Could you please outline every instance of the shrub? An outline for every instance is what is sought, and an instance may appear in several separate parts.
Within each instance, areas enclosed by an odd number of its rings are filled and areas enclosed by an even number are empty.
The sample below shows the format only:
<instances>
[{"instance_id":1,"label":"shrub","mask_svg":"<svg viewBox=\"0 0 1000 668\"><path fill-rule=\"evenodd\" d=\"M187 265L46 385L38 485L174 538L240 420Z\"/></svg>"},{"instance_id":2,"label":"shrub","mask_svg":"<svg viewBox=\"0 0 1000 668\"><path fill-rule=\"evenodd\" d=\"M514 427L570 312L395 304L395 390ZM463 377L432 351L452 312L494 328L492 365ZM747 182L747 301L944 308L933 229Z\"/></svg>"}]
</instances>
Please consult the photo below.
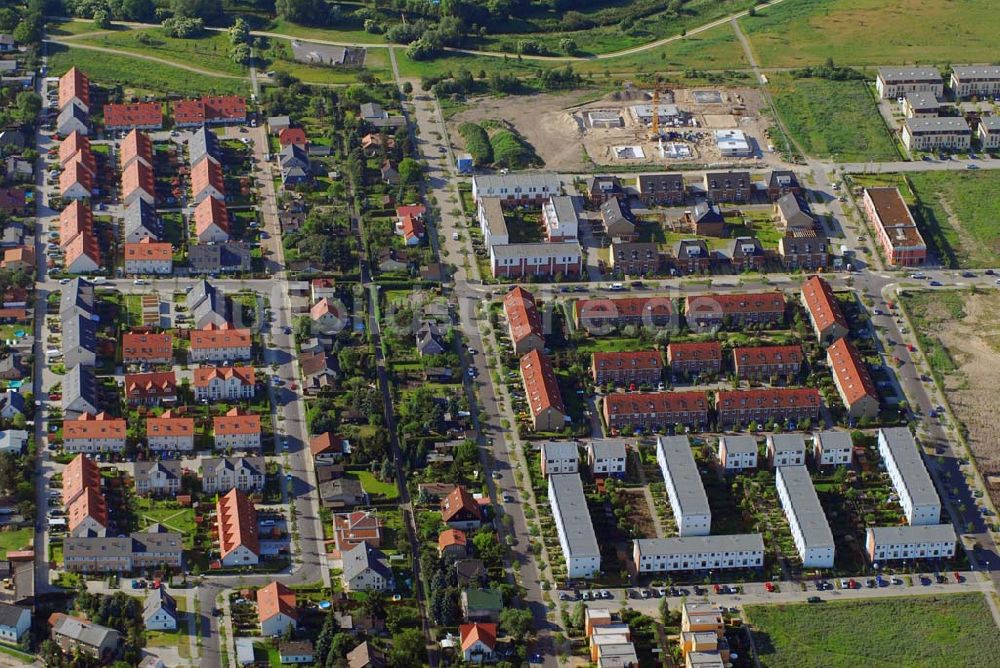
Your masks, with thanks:
<instances>
[{"instance_id":1,"label":"shrub","mask_svg":"<svg viewBox=\"0 0 1000 668\"><path fill-rule=\"evenodd\" d=\"M492 163L494 158L493 149L488 134L480 125L470 122L465 122L460 125L458 131L465 141L467 150L473 158L474 163L478 166L488 165Z\"/></svg>"}]
</instances>

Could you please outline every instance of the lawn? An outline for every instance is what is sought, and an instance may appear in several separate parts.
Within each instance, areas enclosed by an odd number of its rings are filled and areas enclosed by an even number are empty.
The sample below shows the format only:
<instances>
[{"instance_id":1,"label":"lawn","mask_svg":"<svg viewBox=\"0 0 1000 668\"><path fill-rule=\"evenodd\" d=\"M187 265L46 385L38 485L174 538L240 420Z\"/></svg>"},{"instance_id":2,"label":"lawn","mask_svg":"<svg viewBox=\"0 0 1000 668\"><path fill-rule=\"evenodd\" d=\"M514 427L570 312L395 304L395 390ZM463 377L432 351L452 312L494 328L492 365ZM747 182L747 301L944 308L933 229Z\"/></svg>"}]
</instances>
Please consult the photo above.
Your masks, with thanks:
<instances>
[{"instance_id":1,"label":"lawn","mask_svg":"<svg viewBox=\"0 0 1000 668\"><path fill-rule=\"evenodd\" d=\"M995 11L995 0L928 1L923 0L786 0L773 8L759 9L756 17L745 17L739 21L751 44L758 61L764 67L791 67L823 64L829 56L840 65L901 65L913 63L962 63L993 62L997 60L996 38L1000 17Z\"/></svg>"},{"instance_id":2,"label":"lawn","mask_svg":"<svg viewBox=\"0 0 1000 668\"><path fill-rule=\"evenodd\" d=\"M193 541L196 529L195 522L195 512L193 508L185 508L172 501L147 498L137 498L136 503L136 515L139 519L139 526L143 529L154 523L158 523L172 530L180 532L184 538L185 546L189 548Z\"/></svg>"},{"instance_id":3,"label":"lawn","mask_svg":"<svg viewBox=\"0 0 1000 668\"><path fill-rule=\"evenodd\" d=\"M899 158L894 142L863 81L836 81L814 78L794 78L789 75L774 74L771 79L771 90L775 106L790 133L805 153L817 157L846 161L893 160Z\"/></svg>"},{"instance_id":4,"label":"lawn","mask_svg":"<svg viewBox=\"0 0 1000 668\"><path fill-rule=\"evenodd\" d=\"M344 473L346 477L355 479L360 481L365 492L374 497L378 497L382 500L388 501L398 498L399 492L395 482L384 482L377 480L371 472L362 470L363 471L348 471Z\"/></svg>"},{"instance_id":5,"label":"lawn","mask_svg":"<svg viewBox=\"0 0 1000 668\"><path fill-rule=\"evenodd\" d=\"M12 531L4 531L0 532L0 558L5 559L8 551L15 551L27 548L31 548L34 534L32 527L28 527Z\"/></svg>"},{"instance_id":6,"label":"lawn","mask_svg":"<svg viewBox=\"0 0 1000 668\"><path fill-rule=\"evenodd\" d=\"M368 71L380 81L392 81L392 74L389 64L387 49L369 49L366 55L364 69L339 68L328 66L312 65L289 59L275 58L267 65L267 69L288 74L306 83L313 83L338 85L355 83L360 72ZM286 52L291 53L290 45Z\"/></svg>"},{"instance_id":7,"label":"lawn","mask_svg":"<svg viewBox=\"0 0 1000 668\"><path fill-rule=\"evenodd\" d=\"M950 324L964 320L966 316L964 305L967 295L960 291L944 291L926 292L906 291L899 296L906 309L917 335L921 347L934 374L940 379L958 370L958 365L947 348L937 334Z\"/></svg>"},{"instance_id":8,"label":"lawn","mask_svg":"<svg viewBox=\"0 0 1000 668\"><path fill-rule=\"evenodd\" d=\"M160 28L151 28L76 38L73 43L82 43L152 56L177 63L196 66L202 69L240 76L245 76L249 70L229 58L230 41L226 33L207 32L197 38L181 39L168 37Z\"/></svg>"},{"instance_id":9,"label":"lawn","mask_svg":"<svg viewBox=\"0 0 1000 668\"><path fill-rule=\"evenodd\" d=\"M125 31L130 29L128 27L120 24L113 24L110 28L104 29L97 28L92 21L80 19L65 21L53 21L46 25L47 34L53 37L61 37L101 31Z\"/></svg>"},{"instance_id":10,"label":"lawn","mask_svg":"<svg viewBox=\"0 0 1000 668\"><path fill-rule=\"evenodd\" d=\"M829 668L864 666L869 667L991 666L1000 649L1000 638L983 594L974 593L948 596L926 596L870 600L745 607L746 616L752 627L761 665L767 668L818 666Z\"/></svg>"},{"instance_id":11,"label":"lawn","mask_svg":"<svg viewBox=\"0 0 1000 668\"><path fill-rule=\"evenodd\" d=\"M363 30L341 30L304 26L299 25L279 18L274 20L266 29L267 32L306 39L321 39L327 41L376 45L385 43L385 36L369 33Z\"/></svg>"},{"instance_id":12,"label":"lawn","mask_svg":"<svg viewBox=\"0 0 1000 668\"><path fill-rule=\"evenodd\" d=\"M73 49L63 44L50 44L48 46L50 75L58 77L74 65L86 72L93 81L105 84L118 84L124 86L127 94L160 93L173 93L181 95L220 94L249 94L250 88L249 82L245 80L210 77L173 67L169 65L134 59L124 55L118 55L81 49Z\"/></svg>"}]
</instances>

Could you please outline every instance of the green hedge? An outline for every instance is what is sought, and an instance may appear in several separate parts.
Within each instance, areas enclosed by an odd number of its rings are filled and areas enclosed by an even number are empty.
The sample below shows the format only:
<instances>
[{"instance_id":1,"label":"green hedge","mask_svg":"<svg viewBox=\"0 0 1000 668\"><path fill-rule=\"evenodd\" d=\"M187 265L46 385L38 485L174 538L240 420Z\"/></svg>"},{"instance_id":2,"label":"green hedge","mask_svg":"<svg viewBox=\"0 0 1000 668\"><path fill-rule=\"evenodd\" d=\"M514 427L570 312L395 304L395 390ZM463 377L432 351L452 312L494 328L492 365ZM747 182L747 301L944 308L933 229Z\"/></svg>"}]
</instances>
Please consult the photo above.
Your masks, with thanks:
<instances>
[{"instance_id":1,"label":"green hedge","mask_svg":"<svg viewBox=\"0 0 1000 668\"><path fill-rule=\"evenodd\" d=\"M464 122L459 127L459 133L465 141L467 150L473 158L475 165L479 166L488 165L493 162L493 148L486 130L476 123L468 122Z\"/></svg>"}]
</instances>

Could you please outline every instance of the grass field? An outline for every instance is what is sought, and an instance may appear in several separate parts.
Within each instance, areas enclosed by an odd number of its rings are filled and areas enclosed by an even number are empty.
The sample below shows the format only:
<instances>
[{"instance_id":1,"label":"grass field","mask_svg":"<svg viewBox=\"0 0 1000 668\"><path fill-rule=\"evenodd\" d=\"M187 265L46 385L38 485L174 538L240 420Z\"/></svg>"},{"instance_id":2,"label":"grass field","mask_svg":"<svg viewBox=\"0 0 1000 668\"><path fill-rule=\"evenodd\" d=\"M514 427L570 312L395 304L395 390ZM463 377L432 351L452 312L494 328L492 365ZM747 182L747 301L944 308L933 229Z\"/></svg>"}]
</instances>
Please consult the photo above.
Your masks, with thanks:
<instances>
[{"instance_id":1,"label":"grass field","mask_svg":"<svg viewBox=\"0 0 1000 668\"><path fill-rule=\"evenodd\" d=\"M741 18L741 25L748 37L759 63L767 67L792 67L811 64L821 64L830 56L840 65L901 65L911 63L961 63L994 62L997 58L996 36L1000 21L995 11L996 0L892 0L786 0L773 8L759 10L757 16Z\"/></svg>"},{"instance_id":2,"label":"grass field","mask_svg":"<svg viewBox=\"0 0 1000 668\"><path fill-rule=\"evenodd\" d=\"M357 82L357 70L312 65L283 59L276 59L267 64L267 69L286 73L306 83L345 85ZM392 81L392 73L389 66L387 49L370 49L366 56L366 69L381 81Z\"/></svg>"},{"instance_id":3,"label":"grass field","mask_svg":"<svg viewBox=\"0 0 1000 668\"><path fill-rule=\"evenodd\" d=\"M33 531L32 527L28 527L12 531L4 531L0 532L0 559L6 558L7 552L19 550L32 547Z\"/></svg>"},{"instance_id":4,"label":"grass field","mask_svg":"<svg viewBox=\"0 0 1000 668\"><path fill-rule=\"evenodd\" d=\"M174 93L184 95L194 95L211 93L224 94L250 94L250 81L205 76L163 64L118 55L79 49L72 49L66 45L49 43L48 47L50 58L49 63L50 75L58 77L74 65L86 72L97 83L122 85L127 92L138 94L147 92L156 93Z\"/></svg>"},{"instance_id":5,"label":"grass field","mask_svg":"<svg viewBox=\"0 0 1000 668\"><path fill-rule=\"evenodd\" d=\"M991 666L1000 649L1000 638L983 595L976 593L947 596L934 596L786 605L746 606L746 615L752 627L761 664L766 668L788 668L806 666L833 668L863 666L870 668L970 666Z\"/></svg>"},{"instance_id":6,"label":"grass field","mask_svg":"<svg viewBox=\"0 0 1000 668\"><path fill-rule=\"evenodd\" d=\"M368 33L363 30L341 30L297 25L283 19L276 19L263 31L305 39L318 39L327 41L366 44L385 44L385 36Z\"/></svg>"},{"instance_id":7,"label":"grass field","mask_svg":"<svg viewBox=\"0 0 1000 668\"><path fill-rule=\"evenodd\" d=\"M360 481L364 490L373 497L379 497L383 500L392 500L398 497L398 489L394 482L384 482L377 480L371 472L367 471L349 471L345 473L346 477L355 479Z\"/></svg>"},{"instance_id":8,"label":"grass field","mask_svg":"<svg viewBox=\"0 0 1000 668\"><path fill-rule=\"evenodd\" d=\"M198 38L186 39L168 38L160 28L149 29L125 31L77 38L75 42L153 56L169 61L232 75L246 76L249 69L236 63L229 58L230 41L225 33L208 32Z\"/></svg>"},{"instance_id":9,"label":"grass field","mask_svg":"<svg viewBox=\"0 0 1000 668\"><path fill-rule=\"evenodd\" d=\"M891 160L899 158L895 145L864 83L860 81L836 81L812 78L797 79L787 75L774 75L771 79L771 90L775 106L786 126L804 152L812 156L847 161Z\"/></svg>"},{"instance_id":10,"label":"grass field","mask_svg":"<svg viewBox=\"0 0 1000 668\"><path fill-rule=\"evenodd\" d=\"M952 291L918 292L908 291L901 294L900 298L906 308L927 361L936 377L942 378L956 371L958 367L950 352L942 342L938 335L946 325L963 320L966 316L964 306L967 296L964 292Z\"/></svg>"}]
</instances>

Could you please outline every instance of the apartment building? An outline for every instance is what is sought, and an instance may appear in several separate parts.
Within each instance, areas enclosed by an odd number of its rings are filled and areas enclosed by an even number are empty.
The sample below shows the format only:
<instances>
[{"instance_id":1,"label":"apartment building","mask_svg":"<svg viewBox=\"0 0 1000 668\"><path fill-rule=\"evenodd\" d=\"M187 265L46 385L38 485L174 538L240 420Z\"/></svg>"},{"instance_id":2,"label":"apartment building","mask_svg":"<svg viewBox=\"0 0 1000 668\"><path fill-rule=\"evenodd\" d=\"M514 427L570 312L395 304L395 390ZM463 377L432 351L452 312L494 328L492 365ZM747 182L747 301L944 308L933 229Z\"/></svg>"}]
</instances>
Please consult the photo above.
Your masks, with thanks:
<instances>
[{"instance_id":1,"label":"apartment building","mask_svg":"<svg viewBox=\"0 0 1000 668\"><path fill-rule=\"evenodd\" d=\"M588 465L593 476L598 477L610 476L619 478L624 477L627 465L627 447L625 439L605 438L599 438L588 441L587 448Z\"/></svg>"},{"instance_id":2,"label":"apartment building","mask_svg":"<svg viewBox=\"0 0 1000 668\"><path fill-rule=\"evenodd\" d=\"M849 325L841 307L829 283L818 275L813 275L803 282L801 290L801 298L808 314L814 332L819 342L827 345L839 338L847 336L850 330Z\"/></svg>"},{"instance_id":3,"label":"apartment building","mask_svg":"<svg viewBox=\"0 0 1000 668\"><path fill-rule=\"evenodd\" d=\"M99 467L93 460L82 454L78 454L63 470L61 501L63 505L68 507L82 494L90 487L100 492L102 481Z\"/></svg>"},{"instance_id":4,"label":"apartment building","mask_svg":"<svg viewBox=\"0 0 1000 668\"><path fill-rule=\"evenodd\" d=\"M203 491L208 494L226 493L231 490L236 489L244 493L255 493L263 490L265 479L265 463L263 457L249 456L236 456L232 457L206 458L202 460L201 470Z\"/></svg>"},{"instance_id":5,"label":"apartment building","mask_svg":"<svg viewBox=\"0 0 1000 668\"><path fill-rule=\"evenodd\" d=\"M923 265L927 258L927 247L908 208L897 187L865 188L862 200L862 206L868 218L876 228L876 235L888 264L910 267Z\"/></svg>"},{"instance_id":6,"label":"apartment building","mask_svg":"<svg viewBox=\"0 0 1000 668\"><path fill-rule=\"evenodd\" d=\"M806 449L805 438L799 434L769 434L766 438L766 448L767 456L773 468L777 468L785 466L794 466L805 465L806 459Z\"/></svg>"},{"instance_id":7,"label":"apartment building","mask_svg":"<svg viewBox=\"0 0 1000 668\"><path fill-rule=\"evenodd\" d=\"M662 258L657 244L653 242L636 242L612 241L610 248L609 264L615 275L620 276L626 275L639 276L654 275L660 273Z\"/></svg>"},{"instance_id":8,"label":"apartment building","mask_svg":"<svg viewBox=\"0 0 1000 668\"><path fill-rule=\"evenodd\" d=\"M123 363L128 364L170 364L173 360L172 334L168 333L139 333L129 332L122 335L122 345Z\"/></svg>"},{"instance_id":9,"label":"apartment building","mask_svg":"<svg viewBox=\"0 0 1000 668\"><path fill-rule=\"evenodd\" d=\"M768 380L774 377L782 378L793 377L797 375L801 369L804 358L804 354L800 345L785 345L780 346L738 347L733 349L733 367L737 378L745 380Z\"/></svg>"},{"instance_id":10,"label":"apartment building","mask_svg":"<svg viewBox=\"0 0 1000 668\"><path fill-rule=\"evenodd\" d=\"M550 242L570 241L577 240L579 221L572 198L567 196L551 196L542 204L542 222L545 229L546 240Z\"/></svg>"},{"instance_id":11,"label":"apartment building","mask_svg":"<svg viewBox=\"0 0 1000 668\"><path fill-rule=\"evenodd\" d=\"M194 418L176 417L169 411L159 417L147 417L146 422L146 436L148 447L155 451L192 451L194 447Z\"/></svg>"},{"instance_id":12,"label":"apartment building","mask_svg":"<svg viewBox=\"0 0 1000 668\"><path fill-rule=\"evenodd\" d=\"M252 356L252 336L249 329L238 329L228 325L220 327L211 325L204 328L190 331L190 350L191 360L198 363L208 361L220 362L249 360Z\"/></svg>"},{"instance_id":13,"label":"apartment building","mask_svg":"<svg viewBox=\"0 0 1000 668\"><path fill-rule=\"evenodd\" d=\"M525 395L531 411L534 431L560 431L565 427L567 413L564 406L554 371L548 357L536 351L531 351L520 359L520 367Z\"/></svg>"},{"instance_id":14,"label":"apartment building","mask_svg":"<svg viewBox=\"0 0 1000 668\"><path fill-rule=\"evenodd\" d=\"M778 241L777 251L786 270L799 270L812 271L824 269L829 264L829 240L824 234L814 229L789 229Z\"/></svg>"},{"instance_id":15,"label":"apartment building","mask_svg":"<svg viewBox=\"0 0 1000 668\"><path fill-rule=\"evenodd\" d=\"M716 203L726 202L731 203L741 203L749 201L752 196L752 188L749 172L730 172L708 173L704 174L704 188L707 199L711 202Z\"/></svg>"},{"instance_id":16,"label":"apartment building","mask_svg":"<svg viewBox=\"0 0 1000 668\"><path fill-rule=\"evenodd\" d=\"M944 83L943 78L939 70L933 67L879 67L875 84L881 99L897 99L911 93L928 93L942 98L944 92Z\"/></svg>"},{"instance_id":17,"label":"apartment building","mask_svg":"<svg viewBox=\"0 0 1000 668\"><path fill-rule=\"evenodd\" d=\"M540 447L540 466L543 477L553 474L577 474L579 470L579 451L576 443L572 441L543 441Z\"/></svg>"},{"instance_id":18,"label":"apartment building","mask_svg":"<svg viewBox=\"0 0 1000 668\"><path fill-rule=\"evenodd\" d=\"M552 512L567 569L567 577L572 579L593 577L600 573L601 567L600 549L596 539L580 476L576 474L556 474L548 477L548 494Z\"/></svg>"},{"instance_id":19,"label":"apartment building","mask_svg":"<svg viewBox=\"0 0 1000 668\"><path fill-rule=\"evenodd\" d=\"M529 276L544 277L573 277L581 275L583 261L579 243L575 241L560 242L524 243L502 245L491 245L489 249L492 275L496 277L517 278Z\"/></svg>"},{"instance_id":20,"label":"apartment building","mask_svg":"<svg viewBox=\"0 0 1000 668\"><path fill-rule=\"evenodd\" d=\"M881 428L878 433L878 450L895 489L909 525L931 525L940 523L941 506L940 500L923 461L918 445L907 427Z\"/></svg>"},{"instance_id":21,"label":"apartment building","mask_svg":"<svg viewBox=\"0 0 1000 668\"><path fill-rule=\"evenodd\" d=\"M909 151L934 151L942 149L953 150L967 150L971 144L972 132L967 121L961 117L907 117L904 122L901 136L904 144Z\"/></svg>"},{"instance_id":22,"label":"apartment building","mask_svg":"<svg viewBox=\"0 0 1000 668\"><path fill-rule=\"evenodd\" d=\"M159 461L136 462L133 471L136 493L141 496L157 495L174 497L180 492L182 473L180 461L176 460L157 460Z\"/></svg>"},{"instance_id":23,"label":"apartment building","mask_svg":"<svg viewBox=\"0 0 1000 668\"><path fill-rule=\"evenodd\" d=\"M520 173L512 174L475 175L472 180L472 196L475 201L485 198L497 198L506 207L526 206L541 206L549 197L561 195L561 183L558 175L546 173Z\"/></svg>"},{"instance_id":24,"label":"apartment building","mask_svg":"<svg viewBox=\"0 0 1000 668\"><path fill-rule=\"evenodd\" d=\"M778 291L767 293L750 293L689 296L685 298L685 317L688 327L693 331L715 329L722 326L733 327L751 325L779 325L784 323L786 305L784 295Z\"/></svg>"},{"instance_id":25,"label":"apartment building","mask_svg":"<svg viewBox=\"0 0 1000 668\"><path fill-rule=\"evenodd\" d=\"M866 364L853 344L845 338L841 338L827 348L827 362L832 371L834 383L851 419L876 419L879 414L880 399L875 383Z\"/></svg>"},{"instance_id":26,"label":"apartment building","mask_svg":"<svg viewBox=\"0 0 1000 668\"><path fill-rule=\"evenodd\" d=\"M668 325L674 320L675 312L672 300L668 298L652 297L648 298L583 299L575 301L574 316L577 328L595 334L607 333L616 328L632 325L638 327L660 327Z\"/></svg>"},{"instance_id":27,"label":"apartment building","mask_svg":"<svg viewBox=\"0 0 1000 668\"><path fill-rule=\"evenodd\" d=\"M198 127L209 125L245 124L247 116L246 100L242 97L233 95L226 96L204 96L200 98L180 100L174 103L172 108L175 127Z\"/></svg>"},{"instance_id":28,"label":"apartment building","mask_svg":"<svg viewBox=\"0 0 1000 668\"><path fill-rule=\"evenodd\" d=\"M743 568L761 568L764 563L764 546L761 534L684 536L659 539L638 539L633 541L633 559L638 571L643 573L720 570Z\"/></svg>"},{"instance_id":29,"label":"apartment building","mask_svg":"<svg viewBox=\"0 0 1000 668\"><path fill-rule=\"evenodd\" d=\"M232 408L223 416L213 416L214 446L216 450L246 450L259 451L261 447L261 420L259 415L253 414L247 414L238 408Z\"/></svg>"},{"instance_id":30,"label":"apartment building","mask_svg":"<svg viewBox=\"0 0 1000 668\"><path fill-rule=\"evenodd\" d=\"M808 471L804 465L778 466L776 473L776 484L779 500L789 524L795 545L804 567L808 569L829 568L834 567L835 547L833 536Z\"/></svg>"},{"instance_id":31,"label":"apartment building","mask_svg":"<svg viewBox=\"0 0 1000 668\"><path fill-rule=\"evenodd\" d=\"M109 521L106 501L99 488L87 487L66 509L66 518L68 535L74 537L84 537L88 536L103 537L107 535Z\"/></svg>"},{"instance_id":32,"label":"apartment building","mask_svg":"<svg viewBox=\"0 0 1000 668\"><path fill-rule=\"evenodd\" d=\"M845 431L824 431L813 434L814 445L813 452L815 462L817 466L826 466L849 465L853 458L853 445L850 433Z\"/></svg>"},{"instance_id":33,"label":"apartment building","mask_svg":"<svg viewBox=\"0 0 1000 668\"><path fill-rule=\"evenodd\" d=\"M717 376L721 373L722 357L721 344L717 341L696 343L679 343L671 342L667 347L667 360L669 364L671 375L697 376L703 374Z\"/></svg>"},{"instance_id":34,"label":"apartment building","mask_svg":"<svg viewBox=\"0 0 1000 668\"><path fill-rule=\"evenodd\" d=\"M816 388L772 388L770 389L758 389L723 391L717 392L716 407L720 427L747 424L751 422L765 423L791 421L814 420L818 419L821 400L819 392Z\"/></svg>"},{"instance_id":35,"label":"apartment building","mask_svg":"<svg viewBox=\"0 0 1000 668\"><path fill-rule=\"evenodd\" d=\"M543 322L542 318L533 295L522 287L517 286L505 295L503 302L508 324L508 331L513 347L514 355L524 355L532 351L543 352L545 344Z\"/></svg>"},{"instance_id":36,"label":"apartment building","mask_svg":"<svg viewBox=\"0 0 1000 668\"><path fill-rule=\"evenodd\" d=\"M707 425L709 417L709 407L707 393L698 391L678 392L617 393L604 396L603 407L605 421L609 428L619 430L627 427L644 430L656 430L671 426L681 425L699 427Z\"/></svg>"},{"instance_id":37,"label":"apartment building","mask_svg":"<svg viewBox=\"0 0 1000 668\"><path fill-rule=\"evenodd\" d=\"M133 374L125 374L124 380L125 398L130 405L158 406L162 404L174 404L177 400L177 383L174 370Z\"/></svg>"},{"instance_id":38,"label":"apartment building","mask_svg":"<svg viewBox=\"0 0 1000 668\"><path fill-rule=\"evenodd\" d=\"M113 629L62 613L53 613L48 620L51 630L50 636L63 652L78 653L96 660L110 663L119 653L124 642L120 633Z\"/></svg>"},{"instance_id":39,"label":"apartment building","mask_svg":"<svg viewBox=\"0 0 1000 668\"><path fill-rule=\"evenodd\" d=\"M139 242L124 244L124 266L126 274L134 274L171 275L173 271L173 249L171 244L167 242L156 242L147 238Z\"/></svg>"},{"instance_id":40,"label":"apartment building","mask_svg":"<svg viewBox=\"0 0 1000 668\"><path fill-rule=\"evenodd\" d=\"M193 370L193 387L196 400L201 401L236 401L252 399L256 391L256 377L254 367L198 367Z\"/></svg>"},{"instance_id":41,"label":"apartment building","mask_svg":"<svg viewBox=\"0 0 1000 668\"><path fill-rule=\"evenodd\" d=\"M870 561L874 563L883 563L889 561L924 559L948 559L955 556L957 543L957 535L952 524L926 524L910 526L870 527L866 533L866 552Z\"/></svg>"},{"instance_id":42,"label":"apartment building","mask_svg":"<svg viewBox=\"0 0 1000 668\"><path fill-rule=\"evenodd\" d=\"M937 96L931 93L925 92L915 92L906 95L903 104L904 117L911 117L922 118L931 117L936 117L940 115L942 105Z\"/></svg>"},{"instance_id":43,"label":"apartment building","mask_svg":"<svg viewBox=\"0 0 1000 668\"><path fill-rule=\"evenodd\" d=\"M597 385L602 385L610 383L621 385L643 385L654 386L662 380L663 366L661 353L654 351L620 352L596 352L592 354L592 377Z\"/></svg>"},{"instance_id":44,"label":"apartment building","mask_svg":"<svg viewBox=\"0 0 1000 668\"><path fill-rule=\"evenodd\" d=\"M74 420L66 420L63 424L63 448L70 453L119 452L124 451L126 440L126 422L122 419L113 418L106 413L102 412L97 414L84 413Z\"/></svg>"},{"instance_id":45,"label":"apartment building","mask_svg":"<svg viewBox=\"0 0 1000 668\"><path fill-rule=\"evenodd\" d=\"M684 537L709 535L711 530L711 511L689 440L686 436L674 436L670 437L658 436L656 458L664 480L668 497L679 535Z\"/></svg>"},{"instance_id":46,"label":"apartment building","mask_svg":"<svg viewBox=\"0 0 1000 668\"><path fill-rule=\"evenodd\" d=\"M756 468L758 464L758 445L755 437L740 435L728 435L720 437L717 452L719 464L728 472L736 472Z\"/></svg>"},{"instance_id":47,"label":"apartment building","mask_svg":"<svg viewBox=\"0 0 1000 668\"><path fill-rule=\"evenodd\" d=\"M682 239L674 243L671 249L672 255L670 261L673 271L683 275L701 274L711 271L714 261L714 253L710 252L705 240L696 238Z\"/></svg>"},{"instance_id":48,"label":"apartment building","mask_svg":"<svg viewBox=\"0 0 1000 668\"><path fill-rule=\"evenodd\" d=\"M973 97L993 97L1000 96L1000 66L992 65L985 66L974 65L970 66L953 66L950 81L950 86L956 98L961 99Z\"/></svg>"},{"instance_id":49,"label":"apartment building","mask_svg":"<svg viewBox=\"0 0 1000 668\"><path fill-rule=\"evenodd\" d=\"M1000 116L992 115L994 116L984 116L979 119L977 130L977 134L981 147L985 150L991 150L1000 148Z\"/></svg>"},{"instance_id":50,"label":"apartment building","mask_svg":"<svg viewBox=\"0 0 1000 668\"><path fill-rule=\"evenodd\" d=\"M259 529L257 513L254 505L244 493L237 489L233 489L218 499L216 505L216 524L221 564L226 567L258 564L260 559Z\"/></svg>"},{"instance_id":51,"label":"apartment building","mask_svg":"<svg viewBox=\"0 0 1000 668\"><path fill-rule=\"evenodd\" d=\"M640 200L646 205L670 205L675 206L683 204L687 195L683 174L679 173L662 173L658 174L640 174L637 178L637 192Z\"/></svg>"}]
</instances>

